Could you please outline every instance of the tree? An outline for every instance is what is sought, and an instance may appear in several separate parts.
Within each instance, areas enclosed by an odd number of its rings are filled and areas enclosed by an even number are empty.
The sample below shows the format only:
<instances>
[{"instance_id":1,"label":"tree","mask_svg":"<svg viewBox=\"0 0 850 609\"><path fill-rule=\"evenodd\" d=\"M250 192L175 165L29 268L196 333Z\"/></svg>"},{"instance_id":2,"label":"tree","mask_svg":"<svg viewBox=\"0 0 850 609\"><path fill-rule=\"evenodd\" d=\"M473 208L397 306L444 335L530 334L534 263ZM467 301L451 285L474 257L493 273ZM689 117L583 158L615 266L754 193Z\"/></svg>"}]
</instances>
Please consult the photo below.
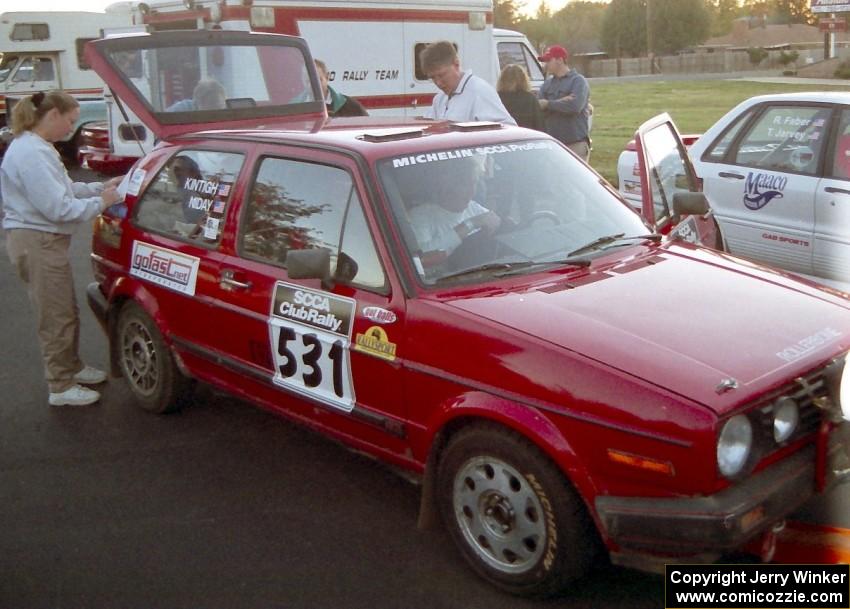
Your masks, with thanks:
<instances>
[{"instance_id":1,"label":"tree","mask_svg":"<svg viewBox=\"0 0 850 609\"><path fill-rule=\"evenodd\" d=\"M739 0L706 0L706 6L709 12L711 19L711 36L721 36L727 34L731 31L733 22L740 14L741 10Z\"/></svg>"},{"instance_id":2,"label":"tree","mask_svg":"<svg viewBox=\"0 0 850 609\"><path fill-rule=\"evenodd\" d=\"M651 0L653 4L652 16L655 47L653 51L657 54L671 54L682 49L700 44L708 38L711 18L703 0Z\"/></svg>"},{"instance_id":3,"label":"tree","mask_svg":"<svg viewBox=\"0 0 850 609\"><path fill-rule=\"evenodd\" d=\"M493 18L495 27L506 28L510 29L515 28L517 23L520 19L519 12L522 8L524 4L516 0L494 0Z\"/></svg>"},{"instance_id":4,"label":"tree","mask_svg":"<svg viewBox=\"0 0 850 609\"><path fill-rule=\"evenodd\" d=\"M592 52L600 49L599 42L606 6L598 2L582 1L573 1L555 13L552 18L555 26L555 42L564 46L572 53Z\"/></svg>"},{"instance_id":5,"label":"tree","mask_svg":"<svg viewBox=\"0 0 850 609\"><path fill-rule=\"evenodd\" d=\"M601 41L603 49L611 56L640 56L646 52L646 9L645 0L612 0L607 6L603 18L601 34Z\"/></svg>"},{"instance_id":6,"label":"tree","mask_svg":"<svg viewBox=\"0 0 850 609\"><path fill-rule=\"evenodd\" d=\"M771 16L772 20L780 23L791 23L812 24L816 21L809 7L809 0L773 0L771 9Z\"/></svg>"}]
</instances>

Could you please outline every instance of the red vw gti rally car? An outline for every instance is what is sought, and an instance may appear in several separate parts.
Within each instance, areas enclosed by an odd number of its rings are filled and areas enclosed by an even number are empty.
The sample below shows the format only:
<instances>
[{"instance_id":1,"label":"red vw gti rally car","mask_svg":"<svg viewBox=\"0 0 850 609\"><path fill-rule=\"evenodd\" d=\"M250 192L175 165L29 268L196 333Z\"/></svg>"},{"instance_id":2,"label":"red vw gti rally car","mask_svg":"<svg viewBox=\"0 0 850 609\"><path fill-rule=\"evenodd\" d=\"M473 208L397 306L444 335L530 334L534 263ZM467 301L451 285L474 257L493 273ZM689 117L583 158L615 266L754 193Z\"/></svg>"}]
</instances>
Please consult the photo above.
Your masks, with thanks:
<instances>
[{"instance_id":1,"label":"red vw gti rally car","mask_svg":"<svg viewBox=\"0 0 850 609\"><path fill-rule=\"evenodd\" d=\"M649 567L673 561L708 561L745 547L769 547L775 525L847 469L842 435L850 408L845 362L850 343L850 303L828 290L684 241L659 236L602 178L556 141L538 132L492 124L361 118L328 121L309 49L300 38L220 31L159 33L106 39L89 44L86 57L117 95L161 140L132 170L125 184L126 198L96 221L89 302L108 334L114 375L123 376L143 408L162 413L188 403L194 381L202 381L327 434L422 480L421 523L438 516L473 569L503 590L522 595L552 595L568 588L605 552L617 563ZM693 194L672 195L673 213L689 209Z\"/></svg>"}]
</instances>

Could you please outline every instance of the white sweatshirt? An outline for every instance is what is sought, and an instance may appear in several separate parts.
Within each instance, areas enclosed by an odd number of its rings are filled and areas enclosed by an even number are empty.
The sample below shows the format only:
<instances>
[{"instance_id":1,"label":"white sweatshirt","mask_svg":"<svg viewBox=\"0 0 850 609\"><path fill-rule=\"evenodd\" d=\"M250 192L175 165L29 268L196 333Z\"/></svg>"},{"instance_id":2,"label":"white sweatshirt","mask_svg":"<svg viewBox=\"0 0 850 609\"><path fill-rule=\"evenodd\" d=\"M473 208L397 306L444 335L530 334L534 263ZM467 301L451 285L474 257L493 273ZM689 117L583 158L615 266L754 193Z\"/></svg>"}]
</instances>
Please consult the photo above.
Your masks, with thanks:
<instances>
[{"instance_id":1,"label":"white sweatshirt","mask_svg":"<svg viewBox=\"0 0 850 609\"><path fill-rule=\"evenodd\" d=\"M0 169L0 190L4 209L3 228L8 230L21 228L61 234L71 234L76 223L93 220L100 211L102 183L92 183L72 182L54 146L31 131L26 131L14 139L5 153Z\"/></svg>"}]
</instances>

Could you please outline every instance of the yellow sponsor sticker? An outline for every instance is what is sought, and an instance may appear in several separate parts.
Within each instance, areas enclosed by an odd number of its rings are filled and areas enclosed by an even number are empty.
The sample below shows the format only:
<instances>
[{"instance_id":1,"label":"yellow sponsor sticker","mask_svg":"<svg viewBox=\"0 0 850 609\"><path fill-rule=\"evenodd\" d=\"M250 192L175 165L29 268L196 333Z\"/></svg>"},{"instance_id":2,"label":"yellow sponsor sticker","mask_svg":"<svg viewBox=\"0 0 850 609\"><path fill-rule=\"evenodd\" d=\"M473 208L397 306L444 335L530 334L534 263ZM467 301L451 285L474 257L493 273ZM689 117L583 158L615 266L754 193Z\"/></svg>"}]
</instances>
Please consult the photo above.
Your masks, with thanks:
<instances>
[{"instance_id":1,"label":"yellow sponsor sticker","mask_svg":"<svg viewBox=\"0 0 850 609\"><path fill-rule=\"evenodd\" d=\"M363 333L357 333L355 341L354 349L377 357L391 361L395 361L397 345L389 341L385 330L378 326L372 326Z\"/></svg>"}]
</instances>

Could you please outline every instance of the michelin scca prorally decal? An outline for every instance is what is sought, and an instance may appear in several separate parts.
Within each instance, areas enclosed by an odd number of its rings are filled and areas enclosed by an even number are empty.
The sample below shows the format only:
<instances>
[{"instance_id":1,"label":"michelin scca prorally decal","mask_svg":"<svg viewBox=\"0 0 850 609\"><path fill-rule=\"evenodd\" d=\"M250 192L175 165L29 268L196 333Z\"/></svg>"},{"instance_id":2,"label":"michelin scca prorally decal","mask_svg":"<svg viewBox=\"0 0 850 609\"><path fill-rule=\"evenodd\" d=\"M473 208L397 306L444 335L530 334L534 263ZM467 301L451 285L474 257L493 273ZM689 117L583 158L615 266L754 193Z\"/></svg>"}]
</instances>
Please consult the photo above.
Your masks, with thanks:
<instances>
[{"instance_id":1,"label":"michelin scca prorally decal","mask_svg":"<svg viewBox=\"0 0 850 609\"><path fill-rule=\"evenodd\" d=\"M133 247L130 269L130 274L157 284L188 295L194 295L199 264L199 258L185 255L175 251L135 241Z\"/></svg>"}]
</instances>

